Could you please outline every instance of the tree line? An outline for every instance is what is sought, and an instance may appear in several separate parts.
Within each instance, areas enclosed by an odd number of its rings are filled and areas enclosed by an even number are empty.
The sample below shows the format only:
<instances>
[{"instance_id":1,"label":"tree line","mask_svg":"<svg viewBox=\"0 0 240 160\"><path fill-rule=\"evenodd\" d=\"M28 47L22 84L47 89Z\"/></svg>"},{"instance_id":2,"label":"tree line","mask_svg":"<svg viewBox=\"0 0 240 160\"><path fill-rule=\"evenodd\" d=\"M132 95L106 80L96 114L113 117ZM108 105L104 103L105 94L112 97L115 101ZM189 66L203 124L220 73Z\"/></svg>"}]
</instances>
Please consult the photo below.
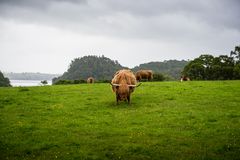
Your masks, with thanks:
<instances>
[{"instance_id":1,"label":"tree line","mask_svg":"<svg viewBox=\"0 0 240 160\"><path fill-rule=\"evenodd\" d=\"M234 51L231 51L229 56L227 55L222 55L214 57L214 56L209 54L205 54L201 55L188 63L184 68L183 72L182 70L182 75L186 76L193 80L229 80L240 79L240 45L235 47Z\"/></svg>"},{"instance_id":2,"label":"tree line","mask_svg":"<svg viewBox=\"0 0 240 160\"><path fill-rule=\"evenodd\" d=\"M140 65L133 68L131 69L135 72L139 70L146 69L148 70L149 69L153 71L156 76L155 75L155 79L158 75L155 74L159 74L164 76L168 79L173 80L178 80L181 75L181 71L183 70L184 66L188 64L188 61L184 60L166 60L162 62L152 62L141 64Z\"/></svg>"},{"instance_id":3,"label":"tree line","mask_svg":"<svg viewBox=\"0 0 240 160\"><path fill-rule=\"evenodd\" d=\"M128 68L123 66L117 61L112 60L104 56L93 56L89 55L91 56L86 56L79 58L77 58L72 61L71 61L70 65L68 69L63 75L53 79L53 84L71 84L86 83L86 79L89 77L94 77L97 81L98 82L108 82L112 79L115 72L121 69L130 69ZM173 80L177 78L181 75L181 72L186 64L187 64L187 61L181 60L183 61L172 60L168 60L170 61L158 62L151 62L143 64L142 64L131 69L135 72L138 70L143 69L148 69L153 70L154 74L153 81Z\"/></svg>"},{"instance_id":4,"label":"tree line","mask_svg":"<svg viewBox=\"0 0 240 160\"><path fill-rule=\"evenodd\" d=\"M142 69L149 69L154 71L153 81L176 80L180 78L181 75L186 76L193 80L229 80L240 79L240 45L236 46L234 50L230 52L230 55L222 55L214 57L214 56L209 54L205 54L201 55L193 60L189 61L184 61L172 60L161 62L152 62L141 64L131 69L135 72ZM56 77L52 79L53 84L73 84L86 83L86 79L89 77L93 77L99 82L108 82L112 79L114 74L117 70L124 69L129 69L123 66L116 61L110 59L104 56L85 56L83 57L72 60L68 69L62 76ZM4 77L3 73L0 71L0 86L11 86L8 78Z\"/></svg>"}]
</instances>

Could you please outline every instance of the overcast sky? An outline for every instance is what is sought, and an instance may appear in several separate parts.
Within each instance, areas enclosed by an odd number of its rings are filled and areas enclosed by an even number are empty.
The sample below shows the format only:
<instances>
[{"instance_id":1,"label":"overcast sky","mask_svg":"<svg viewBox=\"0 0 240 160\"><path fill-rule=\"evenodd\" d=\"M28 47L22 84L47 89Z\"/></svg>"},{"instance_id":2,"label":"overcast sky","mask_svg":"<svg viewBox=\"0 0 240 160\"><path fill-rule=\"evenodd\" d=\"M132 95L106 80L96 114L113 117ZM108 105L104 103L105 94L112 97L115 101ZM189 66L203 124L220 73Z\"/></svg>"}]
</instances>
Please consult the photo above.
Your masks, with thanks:
<instances>
[{"instance_id":1,"label":"overcast sky","mask_svg":"<svg viewBox=\"0 0 240 160\"><path fill-rule=\"evenodd\" d=\"M75 58L87 55L103 55L114 60L118 60L120 64L129 67L133 67L142 63L153 61L160 61L172 59L182 60L193 59L204 53L216 55L225 54L229 54L233 50L235 46L240 44L240 0L200 0L196 1L192 0L0 0L0 70L6 72L27 72L62 73L66 71L71 61Z\"/></svg>"}]
</instances>

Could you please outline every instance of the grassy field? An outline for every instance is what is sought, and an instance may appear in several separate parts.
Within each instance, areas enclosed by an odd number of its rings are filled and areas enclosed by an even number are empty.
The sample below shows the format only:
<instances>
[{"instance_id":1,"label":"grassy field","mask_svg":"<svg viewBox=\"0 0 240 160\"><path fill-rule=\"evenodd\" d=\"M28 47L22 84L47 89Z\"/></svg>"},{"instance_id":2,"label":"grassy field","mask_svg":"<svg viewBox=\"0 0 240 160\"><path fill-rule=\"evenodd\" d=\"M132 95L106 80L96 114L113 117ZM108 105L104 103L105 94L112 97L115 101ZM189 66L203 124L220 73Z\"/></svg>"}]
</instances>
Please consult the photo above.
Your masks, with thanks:
<instances>
[{"instance_id":1,"label":"grassy field","mask_svg":"<svg viewBox=\"0 0 240 160\"><path fill-rule=\"evenodd\" d=\"M0 88L0 159L119 159L135 159L139 160L144 159L215 159L240 159L240 81L192 81L190 82L158 82L144 83L139 87L135 91L132 95L132 101L131 106L122 101L119 105L115 105L115 96L112 92L109 84L95 84L91 85L83 84L77 85L55 86L29 87Z\"/></svg>"}]
</instances>

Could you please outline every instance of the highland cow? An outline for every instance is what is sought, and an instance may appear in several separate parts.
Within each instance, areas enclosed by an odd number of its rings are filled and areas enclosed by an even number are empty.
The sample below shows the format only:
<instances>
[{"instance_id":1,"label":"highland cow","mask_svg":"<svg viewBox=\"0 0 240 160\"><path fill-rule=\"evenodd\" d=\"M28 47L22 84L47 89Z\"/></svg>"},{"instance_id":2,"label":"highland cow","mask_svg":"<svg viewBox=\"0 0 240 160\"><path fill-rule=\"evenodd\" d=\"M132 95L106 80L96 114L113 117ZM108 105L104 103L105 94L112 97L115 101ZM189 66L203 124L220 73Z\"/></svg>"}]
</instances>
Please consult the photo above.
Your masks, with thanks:
<instances>
[{"instance_id":1,"label":"highland cow","mask_svg":"<svg viewBox=\"0 0 240 160\"><path fill-rule=\"evenodd\" d=\"M184 81L190 81L190 78L186 76L181 76L180 82L181 80L181 82Z\"/></svg>"},{"instance_id":2,"label":"highland cow","mask_svg":"<svg viewBox=\"0 0 240 160\"><path fill-rule=\"evenodd\" d=\"M90 77L87 79L87 83L94 83L94 78L92 77Z\"/></svg>"},{"instance_id":3,"label":"highland cow","mask_svg":"<svg viewBox=\"0 0 240 160\"><path fill-rule=\"evenodd\" d=\"M114 74L114 77L111 82L113 92L117 93L116 94L116 99L117 105L119 101L128 101L129 104L130 102L130 96L133 91L134 91L135 87L138 87L139 85L138 86L136 85L137 83L135 76L132 71L124 69L122 70L120 70Z\"/></svg>"},{"instance_id":4,"label":"highland cow","mask_svg":"<svg viewBox=\"0 0 240 160\"><path fill-rule=\"evenodd\" d=\"M153 74L152 70L140 70L136 72L135 77L136 75L136 80L139 81L141 81L143 79L147 79L149 81L153 79Z\"/></svg>"}]
</instances>

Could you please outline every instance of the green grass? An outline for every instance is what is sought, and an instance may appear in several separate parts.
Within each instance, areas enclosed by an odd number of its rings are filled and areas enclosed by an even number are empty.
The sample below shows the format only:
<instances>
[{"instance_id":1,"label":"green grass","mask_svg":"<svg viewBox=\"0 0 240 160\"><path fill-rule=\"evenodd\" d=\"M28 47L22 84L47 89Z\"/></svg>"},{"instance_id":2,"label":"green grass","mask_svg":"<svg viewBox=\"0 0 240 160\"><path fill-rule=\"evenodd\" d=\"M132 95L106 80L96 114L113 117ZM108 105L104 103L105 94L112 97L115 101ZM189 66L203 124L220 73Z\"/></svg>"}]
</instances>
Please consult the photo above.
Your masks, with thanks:
<instances>
[{"instance_id":1,"label":"green grass","mask_svg":"<svg viewBox=\"0 0 240 160\"><path fill-rule=\"evenodd\" d=\"M240 81L193 81L189 82L158 82L144 83L136 89L131 98L132 102L130 105L122 101L119 105L115 105L115 96L112 92L109 84L97 84L89 85L85 84L77 85L55 86L0 88L0 159L119 159L135 159L139 160L144 159L229 159L231 160L240 158Z\"/></svg>"}]
</instances>

